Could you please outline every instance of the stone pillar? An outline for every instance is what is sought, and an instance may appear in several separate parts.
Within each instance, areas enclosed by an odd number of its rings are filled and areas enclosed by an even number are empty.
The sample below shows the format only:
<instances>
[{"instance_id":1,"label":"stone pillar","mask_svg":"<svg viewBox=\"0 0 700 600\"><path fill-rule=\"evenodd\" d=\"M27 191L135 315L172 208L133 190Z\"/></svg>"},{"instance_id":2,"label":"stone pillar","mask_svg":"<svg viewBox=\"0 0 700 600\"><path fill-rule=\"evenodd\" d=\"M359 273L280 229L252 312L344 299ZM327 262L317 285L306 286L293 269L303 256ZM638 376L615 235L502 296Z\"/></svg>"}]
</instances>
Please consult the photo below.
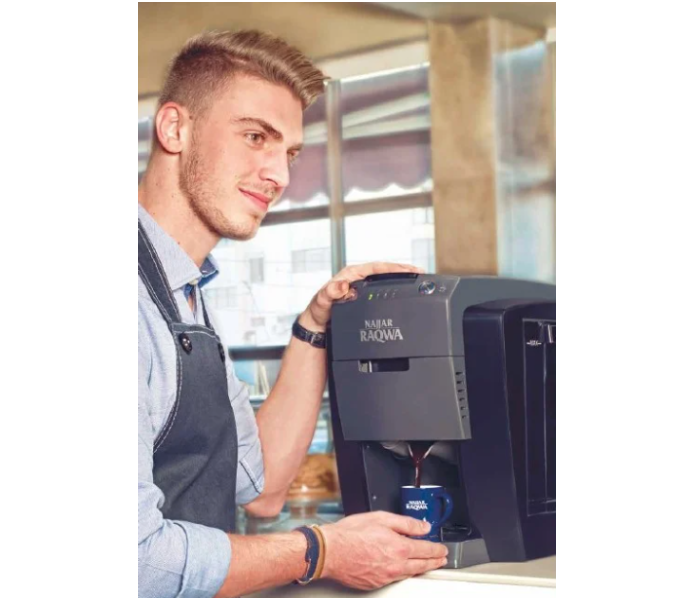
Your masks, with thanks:
<instances>
[{"instance_id":1,"label":"stone pillar","mask_svg":"<svg viewBox=\"0 0 700 600\"><path fill-rule=\"evenodd\" d=\"M554 204L552 80L545 39L546 32L490 18L459 23L429 23L433 195L436 235L436 266L439 273L501 275L552 281L554 266Z\"/></svg>"}]
</instances>

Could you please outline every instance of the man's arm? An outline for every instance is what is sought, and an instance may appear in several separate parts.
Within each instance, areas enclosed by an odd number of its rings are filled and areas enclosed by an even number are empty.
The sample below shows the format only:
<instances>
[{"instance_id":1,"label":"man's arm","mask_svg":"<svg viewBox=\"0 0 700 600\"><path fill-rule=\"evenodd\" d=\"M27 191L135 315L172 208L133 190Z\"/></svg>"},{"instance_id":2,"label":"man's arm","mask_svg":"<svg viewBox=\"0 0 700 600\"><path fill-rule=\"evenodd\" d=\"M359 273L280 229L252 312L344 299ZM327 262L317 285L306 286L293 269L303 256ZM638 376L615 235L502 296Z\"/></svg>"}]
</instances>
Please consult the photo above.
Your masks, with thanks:
<instances>
[{"instance_id":1,"label":"man's arm","mask_svg":"<svg viewBox=\"0 0 700 600\"><path fill-rule=\"evenodd\" d=\"M252 502L245 506L247 511L257 516L273 516L279 513L285 501L287 492L302 463L314 434L326 379L326 351L314 347L293 337L284 355L279 376L275 385L257 413L256 418L263 455L265 484L262 493ZM319 331L306 317L304 312L299 322L308 329Z\"/></svg>"},{"instance_id":2,"label":"man's arm","mask_svg":"<svg viewBox=\"0 0 700 600\"><path fill-rule=\"evenodd\" d=\"M232 556L227 577L216 597L237 597L264 589L288 584L304 575L306 570L305 556L306 552L306 539L301 532L290 532L277 534L248 536L229 534Z\"/></svg>"},{"instance_id":3,"label":"man's arm","mask_svg":"<svg viewBox=\"0 0 700 600\"><path fill-rule=\"evenodd\" d=\"M446 562L447 548L441 544L423 540L415 540L405 536L424 535L430 528L430 524L405 516L378 511L352 516L321 528L328 544L322 577L332 579L352 588L370 590L444 566ZM229 535L232 556L227 576L216 597L237 597L264 589L287 584L302 577L306 570L305 556L306 540L301 532L252 536Z\"/></svg>"},{"instance_id":4,"label":"man's arm","mask_svg":"<svg viewBox=\"0 0 700 600\"><path fill-rule=\"evenodd\" d=\"M307 452L316 426L326 379L326 352L293 337L284 355L279 376L268 397L259 409L256 417L262 448L265 477L265 485L262 493L253 501L245 506L246 510L255 516L273 516L279 513L283 506L287 492L296 475ZM298 321L306 329L317 332L325 332L333 302L346 297L351 283L373 274L396 272L420 272L419 268L409 265L376 262L344 268L317 293Z\"/></svg>"}]
</instances>

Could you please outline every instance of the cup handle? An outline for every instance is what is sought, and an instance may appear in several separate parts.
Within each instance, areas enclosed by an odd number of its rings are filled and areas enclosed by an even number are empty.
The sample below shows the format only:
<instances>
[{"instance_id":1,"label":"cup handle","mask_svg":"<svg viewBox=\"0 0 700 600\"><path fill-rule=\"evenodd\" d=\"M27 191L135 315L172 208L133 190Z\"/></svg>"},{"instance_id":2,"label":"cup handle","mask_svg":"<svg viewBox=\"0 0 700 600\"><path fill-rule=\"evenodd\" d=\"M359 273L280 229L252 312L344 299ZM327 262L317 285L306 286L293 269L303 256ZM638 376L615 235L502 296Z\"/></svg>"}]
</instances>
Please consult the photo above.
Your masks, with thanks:
<instances>
[{"instance_id":1,"label":"cup handle","mask_svg":"<svg viewBox=\"0 0 700 600\"><path fill-rule=\"evenodd\" d=\"M444 504L443 513L437 525L439 526L446 522L451 515L453 507L453 501L449 493L445 491L439 493L436 497L444 500Z\"/></svg>"}]
</instances>

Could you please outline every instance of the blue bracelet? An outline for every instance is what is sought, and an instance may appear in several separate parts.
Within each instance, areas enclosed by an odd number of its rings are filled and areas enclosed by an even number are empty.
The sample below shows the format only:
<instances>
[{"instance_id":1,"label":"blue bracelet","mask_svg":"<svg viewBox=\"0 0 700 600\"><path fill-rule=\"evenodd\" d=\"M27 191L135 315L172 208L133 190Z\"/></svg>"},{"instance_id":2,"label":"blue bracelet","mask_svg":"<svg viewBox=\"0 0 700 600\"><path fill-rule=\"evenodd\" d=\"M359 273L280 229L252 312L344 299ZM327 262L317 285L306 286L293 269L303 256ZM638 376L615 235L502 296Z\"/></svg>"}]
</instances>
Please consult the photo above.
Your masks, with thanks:
<instances>
[{"instance_id":1,"label":"blue bracelet","mask_svg":"<svg viewBox=\"0 0 700 600\"><path fill-rule=\"evenodd\" d=\"M296 529L296 531L302 532L307 541L307 548L305 556L305 560L307 564L307 568L305 574L301 579L297 579L296 583L304 585L307 584L313 580L318 564L320 553L320 547L318 539L310 527L303 526Z\"/></svg>"}]
</instances>

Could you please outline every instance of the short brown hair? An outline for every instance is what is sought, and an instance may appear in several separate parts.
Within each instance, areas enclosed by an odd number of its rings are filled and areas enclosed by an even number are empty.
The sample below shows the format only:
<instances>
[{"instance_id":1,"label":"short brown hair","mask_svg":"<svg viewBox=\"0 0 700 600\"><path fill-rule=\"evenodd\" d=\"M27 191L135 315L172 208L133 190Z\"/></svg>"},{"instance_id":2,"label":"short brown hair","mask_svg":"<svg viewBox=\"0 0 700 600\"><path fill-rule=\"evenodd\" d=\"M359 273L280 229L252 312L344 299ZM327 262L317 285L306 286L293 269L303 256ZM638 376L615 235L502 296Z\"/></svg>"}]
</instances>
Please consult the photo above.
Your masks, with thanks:
<instances>
[{"instance_id":1,"label":"short brown hair","mask_svg":"<svg viewBox=\"0 0 700 600\"><path fill-rule=\"evenodd\" d=\"M237 73L258 77L269 82L286 86L300 99L305 110L323 91L326 77L297 49L278 37L257 30L245 30L236 32L207 32L189 39L172 62L159 101L159 106L171 101L176 102L195 112L206 109L214 93Z\"/></svg>"}]
</instances>

